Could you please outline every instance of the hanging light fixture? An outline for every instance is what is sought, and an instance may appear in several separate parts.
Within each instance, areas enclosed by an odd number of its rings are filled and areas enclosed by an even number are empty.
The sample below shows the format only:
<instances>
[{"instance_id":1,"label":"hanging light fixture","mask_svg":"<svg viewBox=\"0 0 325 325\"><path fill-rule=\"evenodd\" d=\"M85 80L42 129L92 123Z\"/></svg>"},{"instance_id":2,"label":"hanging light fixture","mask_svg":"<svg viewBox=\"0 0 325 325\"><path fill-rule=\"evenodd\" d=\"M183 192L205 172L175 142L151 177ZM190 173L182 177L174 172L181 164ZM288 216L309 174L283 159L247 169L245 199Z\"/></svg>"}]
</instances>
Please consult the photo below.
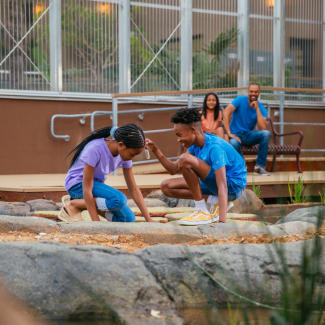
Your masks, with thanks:
<instances>
[{"instance_id":1,"label":"hanging light fixture","mask_svg":"<svg viewBox=\"0 0 325 325\"><path fill-rule=\"evenodd\" d=\"M45 9L45 6L40 4L37 4L35 5L33 10L35 15L37 16L42 13Z\"/></svg>"},{"instance_id":2,"label":"hanging light fixture","mask_svg":"<svg viewBox=\"0 0 325 325\"><path fill-rule=\"evenodd\" d=\"M273 8L274 6L274 0L266 0L266 6L270 8Z\"/></svg>"},{"instance_id":3,"label":"hanging light fixture","mask_svg":"<svg viewBox=\"0 0 325 325\"><path fill-rule=\"evenodd\" d=\"M105 3L98 3L97 5L97 9L101 14L105 14L107 15L111 13L111 4Z\"/></svg>"}]
</instances>

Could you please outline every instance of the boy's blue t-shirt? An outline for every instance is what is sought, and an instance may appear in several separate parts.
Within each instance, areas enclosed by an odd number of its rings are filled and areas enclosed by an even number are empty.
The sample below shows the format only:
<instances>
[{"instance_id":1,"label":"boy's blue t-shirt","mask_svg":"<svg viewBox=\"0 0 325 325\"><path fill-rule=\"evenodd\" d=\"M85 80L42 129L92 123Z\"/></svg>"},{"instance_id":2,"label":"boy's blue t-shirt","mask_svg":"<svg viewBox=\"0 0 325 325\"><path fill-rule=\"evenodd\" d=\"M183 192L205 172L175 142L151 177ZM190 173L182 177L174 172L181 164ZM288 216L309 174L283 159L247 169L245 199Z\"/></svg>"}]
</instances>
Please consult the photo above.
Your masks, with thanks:
<instances>
[{"instance_id":1,"label":"boy's blue t-shirt","mask_svg":"<svg viewBox=\"0 0 325 325\"><path fill-rule=\"evenodd\" d=\"M249 106L248 100L248 96L239 96L233 100L232 104L235 108L234 112L233 112L231 121L230 126L231 133L236 134L243 131L250 131L254 129L256 125L257 121L257 114L255 108ZM267 116L267 110L258 100L258 104L262 115L265 119Z\"/></svg>"},{"instance_id":2,"label":"boy's blue t-shirt","mask_svg":"<svg viewBox=\"0 0 325 325\"><path fill-rule=\"evenodd\" d=\"M193 145L187 149L189 153L206 162L211 168L214 171L224 166L226 170L226 175L228 187L234 185L242 189L246 187L246 180L247 172L244 159L234 148L233 146L223 139L213 134L205 133L205 142L203 148ZM230 192L235 192L230 188L229 187Z\"/></svg>"}]
</instances>

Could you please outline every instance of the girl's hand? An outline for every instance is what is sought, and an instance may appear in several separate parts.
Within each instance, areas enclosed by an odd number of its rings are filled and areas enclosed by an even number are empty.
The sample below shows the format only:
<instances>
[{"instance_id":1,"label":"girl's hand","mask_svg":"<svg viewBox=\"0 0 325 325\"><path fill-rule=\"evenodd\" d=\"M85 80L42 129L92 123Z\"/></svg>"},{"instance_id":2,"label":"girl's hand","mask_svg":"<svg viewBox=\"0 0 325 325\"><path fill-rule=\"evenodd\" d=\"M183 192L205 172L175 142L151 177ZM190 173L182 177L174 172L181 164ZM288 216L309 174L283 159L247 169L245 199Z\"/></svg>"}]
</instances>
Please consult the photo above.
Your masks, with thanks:
<instances>
[{"instance_id":1,"label":"girl's hand","mask_svg":"<svg viewBox=\"0 0 325 325\"><path fill-rule=\"evenodd\" d=\"M155 152L157 150L157 146L155 144L151 139L147 138L146 139L146 147L152 151L153 152Z\"/></svg>"}]
</instances>

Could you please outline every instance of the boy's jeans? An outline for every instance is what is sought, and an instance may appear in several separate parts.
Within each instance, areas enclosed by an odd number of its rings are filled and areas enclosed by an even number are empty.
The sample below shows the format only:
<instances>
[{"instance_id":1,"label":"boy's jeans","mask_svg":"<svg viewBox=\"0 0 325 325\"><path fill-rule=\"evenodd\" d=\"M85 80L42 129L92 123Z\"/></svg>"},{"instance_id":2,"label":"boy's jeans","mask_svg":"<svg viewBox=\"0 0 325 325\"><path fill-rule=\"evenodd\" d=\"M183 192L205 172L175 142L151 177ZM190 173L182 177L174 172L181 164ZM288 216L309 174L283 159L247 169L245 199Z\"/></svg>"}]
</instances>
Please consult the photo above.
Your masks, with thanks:
<instances>
[{"instance_id":1,"label":"boy's jeans","mask_svg":"<svg viewBox=\"0 0 325 325\"><path fill-rule=\"evenodd\" d=\"M123 193L118 190L103 183L94 182L92 193L95 198L104 198L106 205L107 209L113 213L113 217L112 222L134 222L135 218L134 214L131 209L127 205L127 198ZM83 192L82 183L79 183L68 190L68 194L70 195L71 199L78 199L83 198Z\"/></svg>"},{"instance_id":2,"label":"boy's jeans","mask_svg":"<svg viewBox=\"0 0 325 325\"><path fill-rule=\"evenodd\" d=\"M241 145L249 146L259 144L259 148L257 157L256 164L264 168L267 162L266 160L267 158L268 148L270 137L270 131L266 130L254 130L250 131L245 131L239 132L235 135L241 139L241 143L234 138L230 138L230 144L242 155Z\"/></svg>"}]
</instances>

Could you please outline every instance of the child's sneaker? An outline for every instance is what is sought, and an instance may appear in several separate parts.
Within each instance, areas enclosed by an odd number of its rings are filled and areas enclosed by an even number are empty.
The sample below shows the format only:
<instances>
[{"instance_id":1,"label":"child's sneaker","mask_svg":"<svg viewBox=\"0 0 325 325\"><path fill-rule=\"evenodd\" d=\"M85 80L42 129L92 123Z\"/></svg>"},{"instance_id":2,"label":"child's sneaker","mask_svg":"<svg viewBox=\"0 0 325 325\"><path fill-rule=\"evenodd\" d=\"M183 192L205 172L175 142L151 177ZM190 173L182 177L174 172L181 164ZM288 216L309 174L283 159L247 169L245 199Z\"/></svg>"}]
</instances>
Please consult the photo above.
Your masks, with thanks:
<instances>
[{"instance_id":1,"label":"child's sneaker","mask_svg":"<svg viewBox=\"0 0 325 325\"><path fill-rule=\"evenodd\" d=\"M217 204L212 204L210 209L210 213L214 220L214 221L218 221L219 219L219 204L215 203ZM228 202L227 207L227 211L228 211L233 207L233 203L232 202Z\"/></svg>"},{"instance_id":2,"label":"child's sneaker","mask_svg":"<svg viewBox=\"0 0 325 325\"><path fill-rule=\"evenodd\" d=\"M177 222L181 225L199 225L208 224L213 222L213 218L210 213L202 211L203 210L195 210L193 213L188 216L182 218Z\"/></svg>"}]
</instances>

